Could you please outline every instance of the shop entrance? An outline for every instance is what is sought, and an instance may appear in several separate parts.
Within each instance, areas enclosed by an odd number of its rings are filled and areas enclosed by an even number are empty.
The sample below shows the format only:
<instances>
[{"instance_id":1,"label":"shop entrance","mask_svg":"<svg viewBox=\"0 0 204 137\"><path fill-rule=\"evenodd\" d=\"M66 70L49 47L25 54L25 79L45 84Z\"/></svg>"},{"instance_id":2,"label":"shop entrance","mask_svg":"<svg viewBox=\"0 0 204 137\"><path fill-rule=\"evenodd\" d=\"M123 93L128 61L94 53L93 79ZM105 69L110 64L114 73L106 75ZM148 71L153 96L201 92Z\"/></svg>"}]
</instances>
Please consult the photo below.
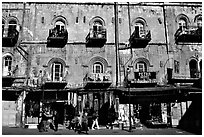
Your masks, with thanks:
<instances>
[{"instance_id":1,"label":"shop entrance","mask_svg":"<svg viewBox=\"0 0 204 137\"><path fill-rule=\"evenodd\" d=\"M58 122L63 125L65 121L69 120L73 118L74 118L75 113L75 109L72 104L69 104L69 105L65 102L54 102L50 103L45 103L44 106L45 107L49 108L52 114L55 110L58 112L59 116L59 120Z\"/></svg>"},{"instance_id":2,"label":"shop entrance","mask_svg":"<svg viewBox=\"0 0 204 137\"><path fill-rule=\"evenodd\" d=\"M64 122L64 118L65 114L64 116L65 108L65 103L63 102L53 102L51 105L51 107L52 111L56 110L58 112L59 116L59 122L58 120L59 124L63 124Z\"/></svg>"}]
</instances>

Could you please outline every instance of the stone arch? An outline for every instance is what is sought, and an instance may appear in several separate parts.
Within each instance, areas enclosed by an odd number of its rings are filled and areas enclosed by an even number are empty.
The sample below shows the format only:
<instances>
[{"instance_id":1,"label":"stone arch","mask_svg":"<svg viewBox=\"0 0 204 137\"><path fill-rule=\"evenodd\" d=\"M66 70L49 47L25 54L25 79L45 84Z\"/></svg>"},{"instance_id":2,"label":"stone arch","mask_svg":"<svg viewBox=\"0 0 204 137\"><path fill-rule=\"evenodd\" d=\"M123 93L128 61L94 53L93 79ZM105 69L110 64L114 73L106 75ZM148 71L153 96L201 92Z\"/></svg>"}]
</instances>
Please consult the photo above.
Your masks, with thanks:
<instances>
[{"instance_id":1,"label":"stone arch","mask_svg":"<svg viewBox=\"0 0 204 137\"><path fill-rule=\"evenodd\" d=\"M105 22L103 18L99 16L95 16L97 17L92 18L89 23L90 28L91 27L95 21L99 21L102 25L103 26L105 26Z\"/></svg>"},{"instance_id":2,"label":"stone arch","mask_svg":"<svg viewBox=\"0 0 204 137\"><path fill-rule=\"evenodd\" d=\"M3 58L7 56L11 56L13 58L14 55L12 53L8 52L6 53L4 53L2 57Z\"/></svg>"},{"instance_id":3,"label":"stone arch","mask_svg":"<svg viewBox=\"0 0 204 137\"><path fill-rule=\"evenodd\" d=\"M56 22L59 21L63 22L65 25L65 27L68 26L68 21L67 20L64 16L60 15L55 17L54 17L51 23L51 25L55 25Z\"/></svg>"},{"instance_id":4,"label":"stone arch","mask_svg":"<svg viewBox=\"0 0 204 137\"><path fill-rule=\"evenodd\" d=\"M136 69L136 64L139 62L144 62L146 64L147 70L148 72L149 70L150 64L149 60L143 57L139 57L141 58L138 58L135 60L133 64L134 64L134 69Z\"/></svg>"},{"instance_id":5,"label":"stone arch","mask_svg":"<svg viewBox=\"0 0 204 137\"><path fill-rule=\"evenodd\" d=\"M137 23L141 23L142 24L146 27L147 27L147 23L145 19L141 17L138 17L136 18L132 21L131 26L133 26Z\"/></svg>"},{"instance_id":6,"label":"stone arch","mask_svg":"<svg viewBox=\"0 0 204 137\"><path fill-rule=\"evenodd\" d=\"M13 16L9 16L11 17L8 17L7 22L8 23L11 21L16 21L16 24L19 25L20 25L20 23L17 17Z\"/></svg>"},{"instance_id":7,"label":"stone arch","mask_svg":"<svg viewBox=\"0 0 204 137\"><path fill-rule=\"evenodd\" d=\"M102 64L103 66L104 72L107 70L108 64L107 60L102 57L98 56L91 58L89 62L89 72L92 72L93 71L93 67L92 67L94 63L98 62Z\"/></svg>"},{"instance_id":8,"label":"stone arch","mask_svg":"<svg viewBox=\"0 0 204 137\"><path fill-rule=\"evenodd\" d=\"M202 21L202 14L197 14L199 15L196 15L194 19L194 23L196 23L198 19L201 19Z\"/></svg>"},{"instance_id":9,"label":"stone arch","mask_svg":"<svg viewBox=\"0 0 204 137\"><path fill-rule=\"evenodd\" d=\"M52 60L51 58L47 64L48 67L50 67L52 63L57 62L63 63L62 64L65 68L66 64L65 61L63 59L59 58L52 58Z\"/></svg>"},{"instance_id":10,"label":"stone arch","mask_svg":"<svg viewBox=\"0 0 204 137\"><path fill-rule=\"evenodd\" d=\"M175 22L178 23L180 19L181 21L181 19L185 21L186 21L188 27L190 23L190 21L187 15L183 14L179 14L176 18Z\"/></svg>"}]
</instances>

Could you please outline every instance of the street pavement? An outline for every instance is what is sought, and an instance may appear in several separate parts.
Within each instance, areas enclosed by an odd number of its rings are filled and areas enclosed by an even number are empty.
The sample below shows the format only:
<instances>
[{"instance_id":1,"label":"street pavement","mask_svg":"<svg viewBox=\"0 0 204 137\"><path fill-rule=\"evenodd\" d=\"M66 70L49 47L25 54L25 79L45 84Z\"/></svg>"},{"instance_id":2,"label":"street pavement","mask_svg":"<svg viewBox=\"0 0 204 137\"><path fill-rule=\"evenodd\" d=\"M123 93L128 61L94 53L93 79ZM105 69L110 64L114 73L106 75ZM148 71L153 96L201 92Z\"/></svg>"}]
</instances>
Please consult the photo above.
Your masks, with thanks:
<instances>
[{"instance_id":1,"label":"street pavement","mask_svg":"<svg viewBox=\"0 0 204 137\"><path fill-rule=\"evenodd\" d=\"M88 135L194 135L196 134L191 133L175 128L159 128L153 129L155 128L149 128L143 127L136 129L132 129L132 132L128 132L128 128L123 130L116 127L113 128L115 129L107 129L104 127L100 127L100 129L93 130L89 130L88 132ZM8 127L3 126L2 129L2 135L79 135L79 134L73 131L74 130L64 129L62 128L60 129L56 132L50 129L49 128L48 132L39 132L38 129L28 129L24 128ZM87 134L86 134L82 132L80 135L87 135Z\"/></svg>"}]
</instances>

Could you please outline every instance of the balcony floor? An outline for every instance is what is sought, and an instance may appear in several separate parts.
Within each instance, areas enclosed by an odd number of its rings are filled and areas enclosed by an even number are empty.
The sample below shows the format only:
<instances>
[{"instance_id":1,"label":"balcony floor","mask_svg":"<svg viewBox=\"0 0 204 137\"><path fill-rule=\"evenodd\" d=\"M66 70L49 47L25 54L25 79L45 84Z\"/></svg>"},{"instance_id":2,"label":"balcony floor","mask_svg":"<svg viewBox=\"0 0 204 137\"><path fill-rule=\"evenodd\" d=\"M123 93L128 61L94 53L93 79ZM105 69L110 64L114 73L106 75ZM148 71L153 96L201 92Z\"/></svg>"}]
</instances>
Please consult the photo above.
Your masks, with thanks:
<instances>
[{"instance_id":1,"label":"balcony floor","mask_svg":"<svg viewBox=\"0 0 204 137\"><path fill-rule=\"evenodd\" d=\"M45 83L42 87L42 88L47 89L64 89L67 84L67 82L56 82L50 81L48 82L49 81L45 82Z\"/></svg>"}]
</instances>

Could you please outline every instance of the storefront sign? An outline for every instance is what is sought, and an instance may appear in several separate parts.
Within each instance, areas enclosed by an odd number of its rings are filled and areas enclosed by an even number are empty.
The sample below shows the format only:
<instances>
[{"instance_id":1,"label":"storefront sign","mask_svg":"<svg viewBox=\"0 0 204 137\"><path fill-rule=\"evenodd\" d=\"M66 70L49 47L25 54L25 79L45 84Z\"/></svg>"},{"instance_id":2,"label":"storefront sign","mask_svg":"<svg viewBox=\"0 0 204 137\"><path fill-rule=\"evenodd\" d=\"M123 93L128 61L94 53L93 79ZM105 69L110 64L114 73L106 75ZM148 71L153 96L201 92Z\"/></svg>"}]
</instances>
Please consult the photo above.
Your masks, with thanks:
<instances>
[{"instance_id":1,"label":"storefront sign","mask_svg":"<svg viewBox=\"0 0 204 137\"><path fill-rule=\"evenodd\" d=\"M156 79L156 72L135 72L135 79L143 80L146 79Z\"/></svg>"}]
</instances>

